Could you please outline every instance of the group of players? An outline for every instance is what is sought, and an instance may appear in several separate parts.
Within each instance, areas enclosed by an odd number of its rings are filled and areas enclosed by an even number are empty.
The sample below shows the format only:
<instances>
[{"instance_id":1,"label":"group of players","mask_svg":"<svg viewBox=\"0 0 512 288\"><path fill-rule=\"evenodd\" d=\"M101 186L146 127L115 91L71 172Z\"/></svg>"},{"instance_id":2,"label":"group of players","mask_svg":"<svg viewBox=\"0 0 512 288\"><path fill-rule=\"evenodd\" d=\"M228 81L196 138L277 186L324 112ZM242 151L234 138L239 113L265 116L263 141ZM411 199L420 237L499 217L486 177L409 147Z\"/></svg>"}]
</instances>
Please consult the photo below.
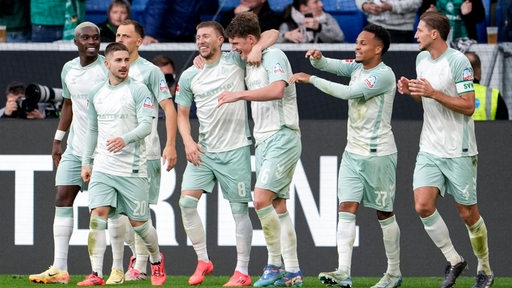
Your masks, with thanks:
<instances>
[{"instance_id":1,"label":"group of players","mask_svg":"<svg viewBox=\"0 0 512 288\"><path fill-rule=\"evenodd\" d=\"M181 75L175 100L178 105L177 114L163 74L158 68L138 55L144 32L140 23L128 20L118 27L116 41L105 48L105 57L99 55L99 28L89 21L81 24L75 29L75 41L80 56L64 65L61 76L65 100L53 146L53 158L57 167L54 230L54 263L43 273L28 276L31 282L69 283L67 264L69 241L73 228L73 203L84 182L89 182L90 229L88 243L92 272L79 286L103 285L103 259L106 248L106 230L108 226L113 256L112 270L106 284L120 284L127 280L146 280L146 266L149 259L152 285L163 285L166 280L163 255L159 251L157 233L150 220L149 204L155 204L158 198L161 161L169 171L176 163L175 137L178 129L184 142L187 164L183 177L179 202L184 228L198 257L197 268L188 281L190 285L199 285L214 268L207 251L205 231L197 210L198 202L203 193L211 193L217 182L230 205L236 228L237 262L233 276L224 286L266 286L301 287L304 283L297 255L297 239L294 226L286 208L292 178L302 150L296 96L295 83L310 83L327 94L349 101L347 145L343 154L338 180L339 218L337 231L338 267L334 272L321 272L318 277L324 284L345 287L352 287L351 263L356 214L360 204L375 209L382 229L388 268L374 288L397 287L403 282L400 267L400 230L393 212L395 194L397 150L390 124L395 90L423 103L424 122L413 180L415 207L428 234L448 260L442 288L452 287L468 264L452 245L446 225L436 208L436 198L449 192L454 198L460 215L466 225L478 264L475 288L490 287L494 278L489 262L485 224L477 209L476 180L477 152L472 115L474 108L473 76L470 63L462 53L447 47L446 40L450 27L446 16L436 12L429 12L421 16L416 35L421 52L417 59L417 79L396 78L391 68L382 62L382 56L390 46L390 34L379 25L367 25L356 39L355 59L337 60L324 57L319 50L308 50L305 55L316 69L352 78L348 86L303 73L292 74L291 66L284 52L272 46L278 37L276 30L261 32L257 18L252 12L236 15L225 31L219 23L210 20L197 25L196 43L199 53L192 66ZM268 258L262 276L253 284L248 272L253 227L247 210L250 200L254 205L267 244ZM156 130L158 104L164 109L167 139L161 159L159 139ZM190 107L194 101L197 108L199 134L197 142L191 134ZM253 137L255 142L256 182L252 199L250 153ZM123 271L123 253L125 242L132 250L128 271ZM251 103L254 131L249 131L246 101ZM220 50L226 35L232 46L231 53ZM68 131L67 149L62 155L61 143Z\"/></svg>"}]
</instances>

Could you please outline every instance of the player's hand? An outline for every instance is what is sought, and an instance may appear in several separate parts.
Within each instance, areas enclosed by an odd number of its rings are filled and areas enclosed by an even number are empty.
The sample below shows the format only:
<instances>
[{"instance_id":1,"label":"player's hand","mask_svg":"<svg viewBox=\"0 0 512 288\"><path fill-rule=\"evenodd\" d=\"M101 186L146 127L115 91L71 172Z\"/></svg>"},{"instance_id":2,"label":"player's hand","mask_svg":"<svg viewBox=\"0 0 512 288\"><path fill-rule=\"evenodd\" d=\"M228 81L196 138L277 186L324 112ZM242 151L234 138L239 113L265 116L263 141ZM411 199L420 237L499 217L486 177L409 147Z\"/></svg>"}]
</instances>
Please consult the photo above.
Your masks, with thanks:
<instances>
[{"instance_id":1,"label":"player's hand","mask_svg":"<svg viewBox=\"0 0 512 288\"><path fill-rule=\"evenodd\" d=\"M166 167L166 171L170 171L171 170L175 167L177 160L177 153L174 145L166 145L164 148L162 155L162 164L167 166Z\"/></svg>"},{"instance_id":2,"label":"player's hand","mask_svg":"<svg viewBox=\"0 0 512 288\"><path fill-rule=\"evenodd\" d=\"M262 53L261 48L258 44L254 46L253 47L247 56L247 62L250 66L251 65L257 66L261 64L262 58Z\"/></svg>"},{"instance_id":3,"label":"player's hand","mask_svg":"<svg viewBox=\"0 0 512 288\"><path fill-rule=\"evenodd\" d=\"M303 83L308 84L310 80L311 75L301 72L293 74L290 78L289 81L290 84L297 83Z\"/></svg>"},{"instance_id":4,"label":"player's hand","mask_svg":"<svg viewBox=\"0 0 512 288\"><path fill-rule=\"evenodd\" d=\"M409 85L410 80L402 76L398 81L397 84L397 89L400 94L410 94Z\"/></svg>"},{"instance_id":5,"label":"player's hand","mask_svg":"<svg viewBox=\"0 0 512 288\"><path fill-rule=\"evenodd\" d=\"M383 12L383 8L379 5L375 3L371 2L365 2L362 7L364 12L369 13L367 14L377 15Z\"/></svg>"},{"instance_id":6,"label":"player's hand","mask_svg":"<svg viewBox=\"0 0 512 288\"><path fill-rule=\"evenodd\" d=\"M199 69L203 69L206 64L206 60L201 55L197 55L193 60L193 65L197 68Z\"/></svg>"},{"instance_id":7,"label":"player's hand","mask_svg":"<svg viewBox=\"0 0 512 288\"><path fill-rule=\"evenodd\" d=\"M219 107L224 104L229 103L231 103L239 100L238 94L240 93L229 91L224 91L219 95L218 99L218 103L217 107Z\"/></svg>"},{"instance_id":8,"label":"player's hand","mask_svg":"<svg viewBox=\"0 0 512 288\"><path fill-rule=\"evenodd\" d=\"M116 153L122 150L126 145L124 141L121 137L116 137L114 138L108 139L106 143L107 145L107 149L109 152Z\"/></svg>"},{"instance_id":9,"label":"player's hand","mask_svg":"<svg viewBox=\"0 0 512 288\"><path fill-rule=\"evenodd\" d=\"M57 140L53 140L52 149L52 157L55 167L58 167L59 164L62 156L62 150L61 141Z\"/></svg>"},{"instance_id":10,"label":"player's hand","mask_svg":"<svg viewBox=\"0 0 512 288\"><path fill-rule=\"evenodd\" d=\"M431 98L434 96L436 91L434 90L428 80L424 78L420 78L419 80L415 79L414 80L410 80L409 85L410 95L415 96L421 96Z\"/></svg>"},{"instance_id":11,"label":"player's hand","mask_svg":"<svg viewBox=\"0 0 512 288\"><path fill-rule=\"evenodd\" d=\"M305 57L306 58L312 57L313 59L318 60L322 58L322 56L323 56L321 51L316 49L311 49L306 52Z\"/></svg>"},{"instance_id":12,"label":"player's hand","mask_svg":"<svg viewBox=\"0 0 512 288\"><path fill-rule=\"evenodd\" d=\"M199 144L198 144L193 141L188 142L190 143L185 143L185 150L187 161L191 162L193 165L198 166L201 164L202 160L200 155L205 153L202 149Z\"/></svg>"},{"instance_id":13,"label":"player's hand","mask_svg":"<svg viewBox=\"0 0 512 288\"><path fill-rule=\"evenodd\" d=\"M82 180L85 182L89 182L91 177L92 171L92 167L90 166L82 166L81 173Z\"/></svg>"}]
</instances>

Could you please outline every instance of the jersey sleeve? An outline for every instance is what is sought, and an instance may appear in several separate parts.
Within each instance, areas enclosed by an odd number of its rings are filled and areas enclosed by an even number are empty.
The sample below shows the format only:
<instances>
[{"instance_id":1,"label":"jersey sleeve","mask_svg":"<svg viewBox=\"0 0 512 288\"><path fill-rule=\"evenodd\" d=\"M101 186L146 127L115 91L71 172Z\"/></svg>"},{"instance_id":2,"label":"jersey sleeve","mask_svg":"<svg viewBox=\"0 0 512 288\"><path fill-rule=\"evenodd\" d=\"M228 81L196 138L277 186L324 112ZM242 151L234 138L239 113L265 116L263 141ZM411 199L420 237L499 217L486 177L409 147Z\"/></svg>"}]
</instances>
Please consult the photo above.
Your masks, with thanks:
<instances>
[{"instance_id":1,"label":"jersey sleeve","mask_svg":"<svg viewBox=\"0 0 512 288\"><path fill-rule=\"evenodd\" d=\"M193 72L197 70L193 66L185 71L181 76L179 80L178 84L176 88L176 103L183 106L190 107L194 99L194 95L191 88L191 84L193 77L196 73Z\"/></svg>"},{"instance_id":2,"label":"jersey sleeve","mask_svg":"<svg viewBox=\"0 0 512 288\"><path fill-rule=\"evenodd\" d=\"M71 97L71 95L66 83L65 79L67 74L70 69L69 65L70 65L68 61L63 67L61 73L61 77L62 93L62 97L68 99L72 98Z\"/></svg>"},{"instance_id":3,"label":"jersey sleeve","mask_svg":"<svg viewBox=\"0 0 512 288\"><path fill-rule=\"evenodd\" d=\"M262 64L267 72L269 79L269 84L278 81L283 81L288 84L289 75L291 75L291 71L286 71L288 66L288 61L285 54L281 50L275 49L268 49L263 55L263 59Z\"/></svg>"},{"instance_id":4,"label":"jersey sleeve","mask_svg":"<svg viewBox=\"0 0 512 288\"><path fill-rule=\"evenodd\" d=\"M135 129L129 132L122 136L122 137L126 144L142 140L151 133L152 127L152 120L155 116L155 106L153 106L158 104L153 102L153 98L150 91L143 85L131 85L130 88L131 92L135 105L137 115L138 125Z\"/></svg>"},{"instance_id":5,"label":"jersey sleeve","mask_svg":"<svg viewBox=\"0 0 512 288\"><path fill-rule=\"evenodd\" d=\"M155 66L151 69L149 74L147 86L155 97L158 102L168 99L172 98L172 96L169 89L163 73L159 68Z\"/></svg>"},{"instance_id":6,"label":"jersey sleeve","mask_svg":"<svg viewBox=\"0 0 512 288\"><path fill-rule=\"evenodd\" d=\"M459 95L471 92L474 92L474 88L473 84L474 76L473 70L469 61L465 55L461 54L456 54L456 57L453 57L453 62L451 66L452 73L456 86L456 90Z\"/></svg>"},{"instance_id":7,"label":"jersey sleeve","mask_svg":"<svg viewBox=\"0 0 512 288\"><path fill-rule=\"evenodd\" d=\"M381 68L373 69L370 74L357 83L356 84L359 88L358 90L362 91L365 99L367 100L376 96L382 95L384 93L390 90L395 89L396 81L394 73L389 67L383 67Z\"/></svg>"},{"instance_id":8,"label":"jersey sleeve","mask_svg":"<svg viewBox=\"0 0 512 288\"><path fill-rule=\"evenodd\" d=\"M310 57L310 61L313 67L322 71L323 71L335 74L339 76L350 77L353 71L357 69L361 64L357 63L354 59L341 59L343 60L338 59L328 58L324 56L317 60Z\"/></svg>"}]
</instances>

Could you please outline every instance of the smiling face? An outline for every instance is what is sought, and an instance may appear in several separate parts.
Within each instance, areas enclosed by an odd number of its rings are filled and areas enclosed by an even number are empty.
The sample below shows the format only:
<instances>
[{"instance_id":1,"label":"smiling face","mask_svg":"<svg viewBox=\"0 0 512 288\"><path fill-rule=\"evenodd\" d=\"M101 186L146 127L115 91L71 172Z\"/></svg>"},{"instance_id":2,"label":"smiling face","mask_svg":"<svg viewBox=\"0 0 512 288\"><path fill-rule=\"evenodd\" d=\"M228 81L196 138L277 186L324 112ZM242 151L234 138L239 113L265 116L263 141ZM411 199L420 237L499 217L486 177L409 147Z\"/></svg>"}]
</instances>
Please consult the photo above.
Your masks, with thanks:
<instances>
[{"instance_id":1,"label":"smiling face","mask_svg":"<svg viewBox=\"0 0 512 288\"><path fill-rule=\"evenodd\" d=\"M362 31L358 36L356 40L355 61L364 65L368 64L374 61L378 55L380 56L382 49L382 43L375 38L375 34L367 31Z\"/></svg>"},{"instance_id":2,"label":"smiling face","mask_svg":"<svg viewBox=\"0 0 512 288\"><path fill-rule=\"evenodd\" d=\"M241 58L241 59L246 60L249 53L251 52L252 48L257 41L256 41L254 36L252 35L248 35L250 36L244 38L242 37L237 37L229 38L229 42L231 43L232 47L232 51L234 51L240 54Z\"/></svg>"},{"instance_id":3,"label":"smiling face","mask_svg":"<svg viewBox=\"0 0 512 288\"><path fill-rule=\"evenodd\" d=\"M83 27L80 31L80 33L75 37L74 42L78 49L79 55L82 56L94 58L97 57L100 47L100 35L98 30L93 27Z\"/></svg>"},{"instance_id":4,"label":"smiling face","mask_svg":"<svg viewBox=\"0 0 512 288\"><path fill-rule=\"evenodd\" d=\"M220 57L221 53L221 46L224 41L224 37L217 32L214 28L207 26L198 28L196 35L196 45L201 56L206 59L207 62L213 62Z\"/></svg>"}]
</instances>

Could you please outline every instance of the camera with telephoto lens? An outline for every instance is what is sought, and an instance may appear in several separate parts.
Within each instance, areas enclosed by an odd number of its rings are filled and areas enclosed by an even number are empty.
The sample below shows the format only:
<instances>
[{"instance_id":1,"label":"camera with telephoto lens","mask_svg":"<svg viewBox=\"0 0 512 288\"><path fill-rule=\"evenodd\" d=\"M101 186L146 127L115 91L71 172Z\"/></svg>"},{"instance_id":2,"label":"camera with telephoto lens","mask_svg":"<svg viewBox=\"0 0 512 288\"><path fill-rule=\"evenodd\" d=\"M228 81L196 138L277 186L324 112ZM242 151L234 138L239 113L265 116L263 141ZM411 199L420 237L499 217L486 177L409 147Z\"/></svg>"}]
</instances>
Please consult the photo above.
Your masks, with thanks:
<instances>
[{"instance_id":1,"label":"camera with telephoto lens","mask_svg":"<svg viewBox=\"0 0 512 288\"><path fill-rule=\"evenodd\" d=\"M63 98L62 95L62 89L56 88L50 88L50 87L34 83L30 83L32 84L28 84L25 90L25 96L20 98L17 100L18 110L21 114L25 116L29 113L39 108L40 104L43 104L45 111L40 111L48 117L58 117L60 112L61 107Z\"/></svg>"}]
</instances>

